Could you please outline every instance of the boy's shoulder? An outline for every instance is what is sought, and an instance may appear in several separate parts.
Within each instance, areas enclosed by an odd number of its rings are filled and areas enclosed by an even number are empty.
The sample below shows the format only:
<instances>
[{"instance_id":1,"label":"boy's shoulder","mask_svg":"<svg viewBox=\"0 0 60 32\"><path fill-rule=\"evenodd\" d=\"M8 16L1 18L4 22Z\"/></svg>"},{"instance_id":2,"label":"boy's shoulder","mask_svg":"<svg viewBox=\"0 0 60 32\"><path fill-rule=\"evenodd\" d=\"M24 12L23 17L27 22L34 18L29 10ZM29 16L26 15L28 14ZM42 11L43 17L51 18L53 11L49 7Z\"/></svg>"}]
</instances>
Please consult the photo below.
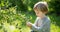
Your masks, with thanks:
<instances>
[{"instance_id":1,"label":"boy's shoulder","mask_svg":"<svg viewBox=\"0 0 60 32\"><path fill-rule=\"evenodd\" d=\"M38 19L40 19L40 17L35 18Z\"/></svg>"},{"instance_id":2,"label":"boy's shoulder","mask_svg":"<svg viewBox=\"0 0 60 32\"><path fill-rule=\"evenodd\" d=\"M51 19L47 16L45 17L49 20Z\"/></svg>"},{"instance_id":3,"label":"boy's shoulder","mask_svg":"<svg viewBox=\"0 0 60 32\"><path fill-rule=\"evenodd\" d=\"M39 17L35 18L37 19L42 20L49 20L51 19L47 16L46 16L42 19Z\"/></svg>"},{"instance_id":4,"label":"boy's shoulder","mask_svg":"<svg viewBox=\"0 0 60 32\"><path fill-rule=\"evenodd\" d=\"M47 16L42 20L47 21L49 22L50 20L51 19Z\"/></svg>"},{"instance_id":5,"label":"boy's shoulder","mask_svg":"<svg viewBox=\"0 0 60 32\"><path fill-rule=\"evenodd\" d=\"M39 17L35 18L38 20L41 20L41 18Z\"/></svg>"}]
</instances>

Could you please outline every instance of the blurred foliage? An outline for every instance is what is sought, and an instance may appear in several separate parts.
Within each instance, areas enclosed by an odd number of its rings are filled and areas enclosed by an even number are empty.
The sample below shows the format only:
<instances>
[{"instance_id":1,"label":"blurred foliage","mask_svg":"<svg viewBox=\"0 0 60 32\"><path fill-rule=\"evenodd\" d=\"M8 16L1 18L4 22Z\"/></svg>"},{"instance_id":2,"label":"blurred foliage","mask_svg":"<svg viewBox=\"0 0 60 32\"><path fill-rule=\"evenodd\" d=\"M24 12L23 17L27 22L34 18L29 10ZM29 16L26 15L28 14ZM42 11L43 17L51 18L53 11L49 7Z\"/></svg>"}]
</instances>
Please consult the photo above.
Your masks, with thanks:
<instances>
[{"instance_id":1,"label":"blurred foliage","mask_svg":"<svg viewBox=\"0 0 60 32\"><path fill-rule=\"evenodd\" d=\"M59 0L0 0L0 32L25 32L25 29L28 29L28 28L26 28L26 23L27 21L31 21L33 24L36 17L34 11L33 11L33 7L35 3L39 2L39 1L46 1L48 4L49 5L49 12L50 12L49 17L51 18L51 21L53 24L51 26L52 29L56 29L54 27L58 27L58 28L57 28L58 30L56 32L60 30L58 29L59 27L58 26L60 26L60 24L59 24L60 22L59 22L60 17L57 16L55 15L60 15L60 11L59 10L60 10L60 4L59 3L60 3L60 1ZM51 30L52 32L55 32L55 30L53 30L53 31ZM50 14L54 14L54 15L50 15ZM25 27L25 29L23 27ZM26 32L28 31L26 30ZM59 25L57 26L57 25ZM24 30L24 31L23 31Z\"/></svg>"},{"instance_id":2,"label":"blurred foliage","mask_svg":"<svg viewBox=\"0 0 60 32\"><path fill-rule=\"evenodd\" d=\"M17 13L16 10L17 10L16 6L13 5L15 4L11 4L8 0L2 0L0 4L0 32L21 32L22 27L26 26L26 22L29 21L30 21L31 18L26 17L25 14L21 14L21 12ZM30 15L30 17L31 17L31 16Z\"/></svg>"},{"instance_id":3,"label":"blurred foliage","mask_svg":"<svg viewBox=\"0 0 60 32\"><path fill-rule=\"evenodd\" d=\"M49 3L49 11L52 11L50 12L51 14L54 13L58 16L60 15L60 3L59 5L60 1L60 0L51 0L47 3Z\"/></svg>"}]
</instances>

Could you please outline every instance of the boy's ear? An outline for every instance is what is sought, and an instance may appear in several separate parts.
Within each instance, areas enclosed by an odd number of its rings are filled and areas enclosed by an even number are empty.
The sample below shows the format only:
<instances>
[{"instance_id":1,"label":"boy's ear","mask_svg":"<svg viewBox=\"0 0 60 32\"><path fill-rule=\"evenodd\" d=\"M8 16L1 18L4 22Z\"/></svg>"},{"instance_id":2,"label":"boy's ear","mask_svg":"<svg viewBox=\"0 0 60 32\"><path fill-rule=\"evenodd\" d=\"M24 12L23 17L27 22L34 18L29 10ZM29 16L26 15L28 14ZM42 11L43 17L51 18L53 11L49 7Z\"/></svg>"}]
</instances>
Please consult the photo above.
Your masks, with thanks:
<instances>
[{"instance_id":1,"label":"boy's ear","mask_svg":"<svg viewBox=\"0 0 60 32\"><path fill-rule=\"evenodd\" d=\"M47 14L49 12L46 11L43 13Z\"/></svg>"}]
</instances>

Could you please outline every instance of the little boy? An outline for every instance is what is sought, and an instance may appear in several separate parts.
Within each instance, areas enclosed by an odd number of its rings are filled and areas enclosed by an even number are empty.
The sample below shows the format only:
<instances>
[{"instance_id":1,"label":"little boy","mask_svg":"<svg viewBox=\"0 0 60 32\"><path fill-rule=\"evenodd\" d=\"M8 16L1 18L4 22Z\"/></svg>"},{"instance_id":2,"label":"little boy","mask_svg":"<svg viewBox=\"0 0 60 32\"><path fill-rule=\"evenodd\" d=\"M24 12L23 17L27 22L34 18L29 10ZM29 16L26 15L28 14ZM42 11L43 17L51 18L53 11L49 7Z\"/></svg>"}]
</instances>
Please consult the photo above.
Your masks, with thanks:
<instances>
[{"instance_id":1,"label":"little boy","mask_svg":"<svg viewBox=\"0 0 60 32\"><path fill-rule=\"evenodd\" d=\"M27 25L30 29L31 27L31 32L50 32L50 20L46 15L48 11L48 6L46 2L39 2L35 4L34 7L34 12L35 12L37 17L35 23L33 24L29 22L27 22Z\"/></svg>"}]
</instances>

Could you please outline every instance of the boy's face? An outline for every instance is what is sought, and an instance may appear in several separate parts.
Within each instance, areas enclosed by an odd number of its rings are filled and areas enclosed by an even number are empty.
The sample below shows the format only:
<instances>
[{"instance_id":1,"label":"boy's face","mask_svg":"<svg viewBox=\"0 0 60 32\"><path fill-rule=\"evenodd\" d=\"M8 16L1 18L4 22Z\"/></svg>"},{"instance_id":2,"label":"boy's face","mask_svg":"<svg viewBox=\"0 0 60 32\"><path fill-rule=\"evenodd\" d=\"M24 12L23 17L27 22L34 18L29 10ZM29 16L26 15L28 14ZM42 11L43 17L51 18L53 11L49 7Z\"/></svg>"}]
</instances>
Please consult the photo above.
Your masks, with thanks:
<instances>
[{"instance_id":1,"label":"boy's face","mask_svg":"<svg viewBox=\"0 0 60 32\"><path fill-rule=\"evenodd\" d=\"M41 17L43 14L43 12L38 10L39 9L34 9L34 10L36 14L36 16Z\"/></svg>"}]
</instances>

